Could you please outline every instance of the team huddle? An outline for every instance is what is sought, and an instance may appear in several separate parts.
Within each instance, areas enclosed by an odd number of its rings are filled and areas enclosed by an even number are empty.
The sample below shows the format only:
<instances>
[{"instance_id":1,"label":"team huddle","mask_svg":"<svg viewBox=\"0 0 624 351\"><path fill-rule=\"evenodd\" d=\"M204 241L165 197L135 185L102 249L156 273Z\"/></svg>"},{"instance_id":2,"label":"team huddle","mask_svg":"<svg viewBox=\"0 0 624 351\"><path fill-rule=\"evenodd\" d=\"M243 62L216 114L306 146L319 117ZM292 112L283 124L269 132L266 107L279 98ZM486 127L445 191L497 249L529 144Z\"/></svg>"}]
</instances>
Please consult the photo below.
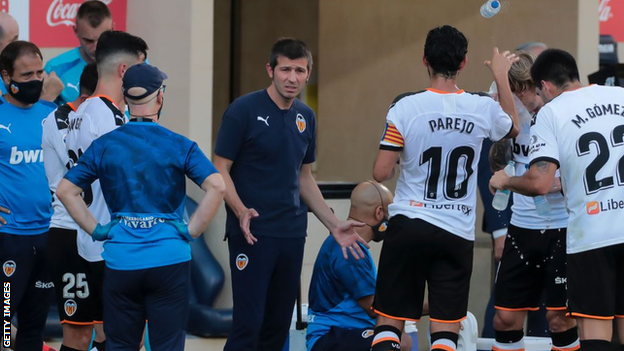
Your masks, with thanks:
<instances>
[{"instance_id":1,"label":"team huddle","mask_svg":"<svg viewBox=\"0 0 624 351\"><path fill-rule=\"evenodd\" d=\"M353 190L348 220L339 220L324 200L311 172L316 152L317 125L313 110L297 99L312 71L312 53L302 41L285 37L273 45L266 69L271 82L269 88L237 98L224 113L212 163L194 142L159 125L168 75L147 62L148 43L134 35L114 30L109 9L100 1L85 1L78 11L75 31L82 46L50 61L44 70L42 53L34 43L14 40L0 52L4 94L0 99L0 252L5 291L10 286L10 320L18 316L15 345L5 339L2 346L22 350L51 350L42 340L53 287L63 331L62 350L140 350L147 327L152 350L184 350L189 307L191 243L203 233L225 200L227 215L226 225L234 305L233 328L224 350L281 350L286 340L301 273L309 208L330 232L317 257L311 284L307 350L410 350L412 340L403 333L404 323L430 315L431 350L456 351L461 322L466 318L473 259L478 164L483 140L514 140L515 177L498 170L490 181L491 189L514 191L512 215L496 280L495 350L524 350L523 329L527 312L538 309L544 293L553 351L610 350L615 317L621 340L624 335L624 234L620 234L624 164L623 91L619 88L581 85L575 59L565 51L550 48L537 56L527 52L495 51L487 64L497 89L497 97L465 92L455 85L466 63L468 40L453 26L434 27L426 37L423 61L431 79L427 90L399 95L391 104L373 170L374 181L362 182ZM184 220L186 177L206 191L188 222ZM370 241L383 241L378 273L368 250ZM394 178L397 162L399 175L395 196L380 183ZM550 207L546 214L537 211L534 196L544 196Z\"/></svg>"}]
</instances>

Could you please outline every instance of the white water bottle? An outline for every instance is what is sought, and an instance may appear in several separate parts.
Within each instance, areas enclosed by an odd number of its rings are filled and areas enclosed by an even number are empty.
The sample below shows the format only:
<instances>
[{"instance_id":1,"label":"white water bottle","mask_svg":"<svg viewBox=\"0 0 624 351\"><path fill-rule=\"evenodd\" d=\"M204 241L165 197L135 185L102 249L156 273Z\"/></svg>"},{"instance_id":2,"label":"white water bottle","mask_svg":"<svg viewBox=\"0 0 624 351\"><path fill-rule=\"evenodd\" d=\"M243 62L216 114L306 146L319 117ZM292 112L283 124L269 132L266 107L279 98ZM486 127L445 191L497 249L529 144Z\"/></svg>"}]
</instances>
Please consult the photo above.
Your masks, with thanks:
<instances>
[{"instance_id":1,"label":"white water bottle","mask_svg":"<svg viewBox=\"0 0 624 351\"><path fill-rule=\"evenodd\" d=\"M492 207L498 211L502 211L506 209L508 204L510 194L510 190L497 190L494 196L492 203ZM507 175L511 177L515 175L515 161L509 161L507 165L504 169Z\"/></svg>"},{"instance_id":2,"label":"white water bottle","mask_svg":"<svg viewBox=\"0 0 624 351\"><path fill-rule=\"evenodd\" d=\"M536 209L536 211L539 216L546 217L548 216L551 210L551 207L545 195L534 196L533 198Z\"/></svg>"},{"instance_id":3,"label":"white water bottle","mask_svg":"<svg viewBox=\"0 0 624 351\"><path fill-rule=\"evenodd\" d=\"M494 16L499 13L501 9L501 5L500 1L496 0L489 0L481 6L480 11L482 17L486 18L490 18Z\"/></svg>"}]
</instances>

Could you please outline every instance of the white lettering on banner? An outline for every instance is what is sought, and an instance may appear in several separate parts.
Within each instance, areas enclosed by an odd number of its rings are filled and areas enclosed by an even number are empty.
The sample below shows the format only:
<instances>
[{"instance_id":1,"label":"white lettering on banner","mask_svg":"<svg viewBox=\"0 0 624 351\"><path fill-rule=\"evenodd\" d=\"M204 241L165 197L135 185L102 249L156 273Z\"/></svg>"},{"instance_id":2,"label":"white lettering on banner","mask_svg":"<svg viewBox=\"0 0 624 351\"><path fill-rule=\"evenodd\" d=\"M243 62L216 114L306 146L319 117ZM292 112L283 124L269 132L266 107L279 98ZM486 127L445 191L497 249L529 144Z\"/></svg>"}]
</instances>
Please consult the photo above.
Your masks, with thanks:
<instances>
[{"instance_id":1,"label":"white lettering on banner","mask_svg":"<svg viewBox=\"0 0 624 351\"><path fill-rule=\"evenodd\" d=\"M612 7L608 5L611 0L600 0L598 11L599 13L599 21L601 22L605 22L609 20L613 15L611 11Z\"/></svg>"},{"instance_id":2,"label":"white lettering on banner","mask_svg":"<svg viewBox=\"0 0 624 351\"><path fill-rule=\"evenodd\" d=\"M47 12L47 16L46 17L47 23L50 27L54 27L59 25L74 26L77 13L82 1L75 3L66 3L62 0L53 0ZM108 5L114 0L99 0Z\"/></svg>"}]
</instances>

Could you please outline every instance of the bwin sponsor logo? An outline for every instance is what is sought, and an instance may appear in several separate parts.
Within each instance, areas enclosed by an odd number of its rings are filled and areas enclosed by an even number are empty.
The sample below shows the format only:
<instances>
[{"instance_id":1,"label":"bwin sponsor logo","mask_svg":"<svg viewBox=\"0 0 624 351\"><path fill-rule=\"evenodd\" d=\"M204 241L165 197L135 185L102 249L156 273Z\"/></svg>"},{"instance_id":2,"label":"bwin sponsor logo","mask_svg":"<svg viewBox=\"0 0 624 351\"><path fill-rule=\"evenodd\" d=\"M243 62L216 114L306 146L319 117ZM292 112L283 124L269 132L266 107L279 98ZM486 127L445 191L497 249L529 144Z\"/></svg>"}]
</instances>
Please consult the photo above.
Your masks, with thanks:
<instances>
[{"instance_id":1,"label":"bwin sponsor logo","mask_svg":"<svg viewBox=\"0 0 624 351\"><path fill-rule=\"evenodd\" d=\"M22 163L22 162L27 164L30 163L43 162L43 150L40 149L36 150L26 150L22 151L18 150L16 146L11 147L10 164L15 165Z\"/></svg>"}]
</instances>

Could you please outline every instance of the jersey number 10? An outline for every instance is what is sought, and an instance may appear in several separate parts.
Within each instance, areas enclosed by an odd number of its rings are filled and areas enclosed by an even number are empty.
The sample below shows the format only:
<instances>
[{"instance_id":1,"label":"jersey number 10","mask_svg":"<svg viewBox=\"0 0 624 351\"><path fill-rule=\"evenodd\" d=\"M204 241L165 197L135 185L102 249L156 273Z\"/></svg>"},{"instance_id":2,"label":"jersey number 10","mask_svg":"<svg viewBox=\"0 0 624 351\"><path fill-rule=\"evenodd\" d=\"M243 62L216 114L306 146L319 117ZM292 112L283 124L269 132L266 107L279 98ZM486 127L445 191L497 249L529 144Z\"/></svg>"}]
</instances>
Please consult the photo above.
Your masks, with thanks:
<instances>
[{"instance_id":1,"label":"jersey number 10","mask_svg":"<svg viewBox=\"0 0 624 351\"><path fill-rule=\"evenodd\" d=\"M467 195L468 189L468 182L471 176L474 172L472 165L475 155L475 151L471 147L465 146L461 146L454 149L448 154L444 179L444 194L445 198L455 200L463 198ZM429 163L424 198L428 200L436 200L438 196L438 186L441 173L442 157L442 147L432 147L423 152L420 161L421 166L426 163ZM461 183L456 184L460 162L462 158L465 177Z\"/></svg>"}]
</instances>

